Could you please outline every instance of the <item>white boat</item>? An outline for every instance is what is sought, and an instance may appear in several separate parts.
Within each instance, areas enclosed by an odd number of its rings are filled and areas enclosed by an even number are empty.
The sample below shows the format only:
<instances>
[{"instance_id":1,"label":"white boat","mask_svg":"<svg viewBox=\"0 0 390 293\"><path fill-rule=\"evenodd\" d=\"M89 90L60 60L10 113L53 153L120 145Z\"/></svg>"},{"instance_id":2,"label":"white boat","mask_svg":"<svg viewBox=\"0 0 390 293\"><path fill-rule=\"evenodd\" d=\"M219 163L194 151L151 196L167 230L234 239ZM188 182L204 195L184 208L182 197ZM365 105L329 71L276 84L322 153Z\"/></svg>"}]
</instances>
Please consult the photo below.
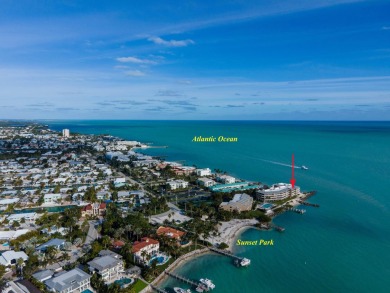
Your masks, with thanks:
<instances>
[{"instance_id":1,"label":"white boat","mask_svg":"<svg viewBox=\"0 0 390 293\"><path fill-rule=\"evenodd\" d=\"M246 266L250 265L251 261L249 260L251 259L243 258L240 263L241 266Z\"/></svg>"},{"instance_id":2,"label":"white boat","mask_svg":"<svg viewBox=\"0 0 390 293\"><path fill-rule=\"evenodd\" d=\"M308 170L308 167L307 167L303 165L300 167L304 170Z\"/></svg>"},{"instance_id":3,"label":"white boat","mask_svg":"<svg viewBox=\"0 0 390 293\"><path fill-rule=\"evenodd\" d=\"M212 281L206 278L205 279L201 278L203 279L200 279L200 282L205 285L210 289L214 289L215 287L215 286L212 282Z\"/></svg>"},{"instance_id":4,"label":"white boat","mask_svg":"<svg viewBox=\"0 0 390 293\"><path fill-rule=\"evenodd\" d=\"M179 287L174 287L174 291L177 293L191 293L191 290L189 289L186 290Z\"/></svg>"}]
</instances>

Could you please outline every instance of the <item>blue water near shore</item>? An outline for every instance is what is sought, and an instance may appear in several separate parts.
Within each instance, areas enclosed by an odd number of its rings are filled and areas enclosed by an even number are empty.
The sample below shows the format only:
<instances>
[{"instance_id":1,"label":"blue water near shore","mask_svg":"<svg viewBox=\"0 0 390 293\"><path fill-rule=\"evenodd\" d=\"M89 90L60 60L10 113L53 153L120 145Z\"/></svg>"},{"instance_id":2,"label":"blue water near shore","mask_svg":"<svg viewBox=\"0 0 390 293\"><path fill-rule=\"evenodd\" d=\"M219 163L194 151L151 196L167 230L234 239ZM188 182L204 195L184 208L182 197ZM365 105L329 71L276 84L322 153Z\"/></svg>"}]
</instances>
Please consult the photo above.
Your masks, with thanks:
<instances>
[{"instance_id":1,"label":"blue water near shore","mask_svg":"<svg viewBox=\"0 0 390 293\"><path fill-rule=\"evenodd\" d=\"M286 228L284 234L272 231L267 232L251 229L238 236L244 240L273 239L274 246L234 247L235 252L252 260L251 267L239 269L233 266L230 259L216 255L201 256L179 268L177 272L193 279L204 277L212 279L216 285L216 292L389 292L390 284L390 141L390 122L288 122L214 121L44 121L53 129L69 128L73 132L97 134L106 133L128 139L170 146L165 149L148 149L145 153L165 156L169 160L185 160L186 164L222 169L239 178L267 183L286 182L290 179L291 168L276 163L290 164L291 154L295 154L296 164L310 167L307 171L295 169L297 184L304 190L318 190L317 194L309 201L320 204L320 208L304 207L308 211L303 215L287 213L275 218L275 223ZM238 143L191 143L194 136L206 136L238 137ZM185 286L170 278L162 287Z\"/></svg>"}]
</instances>

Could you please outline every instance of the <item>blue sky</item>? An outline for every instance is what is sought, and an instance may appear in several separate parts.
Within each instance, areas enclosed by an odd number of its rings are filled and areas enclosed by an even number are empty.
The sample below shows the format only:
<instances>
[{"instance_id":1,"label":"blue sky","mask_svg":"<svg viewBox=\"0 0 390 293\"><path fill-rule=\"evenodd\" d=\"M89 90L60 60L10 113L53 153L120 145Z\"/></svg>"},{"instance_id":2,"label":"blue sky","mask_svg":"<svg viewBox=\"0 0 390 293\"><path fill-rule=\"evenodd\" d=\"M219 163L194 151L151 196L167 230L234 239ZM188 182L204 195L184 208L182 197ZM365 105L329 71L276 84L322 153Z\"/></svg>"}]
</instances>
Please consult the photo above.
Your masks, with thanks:
<instances>
[{"instance_id":1,"label":"blue sky","mask_svg":"<svg viewBox=\"0 0 390 293\"><path fill-rule=\"evenodd\" d=\"M390 5L390 1L361 1L357 0L253 1L234 0L194 1L14 1L2 0L0 12L0 118L32 119L168 119L351 120L390 120Z\"/></svg>"}]
</instances>

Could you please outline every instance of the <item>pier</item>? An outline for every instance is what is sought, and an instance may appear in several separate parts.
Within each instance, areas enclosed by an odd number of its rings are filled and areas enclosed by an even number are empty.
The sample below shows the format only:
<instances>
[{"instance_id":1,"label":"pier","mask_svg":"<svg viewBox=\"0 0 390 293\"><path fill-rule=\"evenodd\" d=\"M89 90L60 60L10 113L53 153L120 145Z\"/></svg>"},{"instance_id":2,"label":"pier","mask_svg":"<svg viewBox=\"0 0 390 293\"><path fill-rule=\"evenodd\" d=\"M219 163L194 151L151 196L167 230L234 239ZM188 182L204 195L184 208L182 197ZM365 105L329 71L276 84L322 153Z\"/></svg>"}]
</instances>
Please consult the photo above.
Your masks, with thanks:
<instances>
[{"instance_id":1,"label":"pier","mask_svg":"<svg viewBox=\"0 0 390 293\"><path fill-rule=\"evenodd\" d=\"M306 206L319 207L321 206L319 204L315 204L303 201L300 200L299 203Z\"/></svg>"},{"instance_id":2,"label":"pier","mask_svg":"<svg viewBox=\"0 0 390 293\"><path fill-rule=\"evenodd\" d=\"M271 224L271 227L275 229L276 231L281 232L285 231L285 228L280 226L274 225L276 224Z\"/></svg>"},{"instance_id":3,"label":"pier","mask_svg":"<svg viewBox=\"0 0 390 293\"><path fill-rule=\"evenodd\" d=\"M218 249L213 247L209 247L210 250L217 253L233 258L235 261L236 266L237 264L241 266L245 266L250 264L250 260L245 258L239 257L227 251ZM243 261L245 261L246 259L246 264L244 265L240 263Z\"/></svg>"},{"instance_id":4,"label":"pier","mask_svg":"<svg viewBox=\"0 0 390 293\"><path fill-rule=\"evenodd\" d=\"M152 285L151 284L152 289L160 293L168 293L168 292L160 288L156 287Z\"/></svg>"},{"instance_id":5,"label":"pier","mask_svg":"<svg viewBox=\"0 0 390 293\"><path fill-rule=\"evenodd\" d=\"M164 271L167 275L181 281L194 287L195 287L197 292L202 292L204 291L208 292L209 290L209 288L205 285L201 283L197 283L191 280L179 275L166 271Z\"/></svg>"},{"instance_id":6,"label":"pier","mask_svg":"<svg viewBox=\"0 0 390 293\"><path fill-rule=\"evenodd\" d=\"M307 211L303 209L289 208L286 210L291 211L292 211L296 213L303 214Z\"/></svg>"}]
</instances>

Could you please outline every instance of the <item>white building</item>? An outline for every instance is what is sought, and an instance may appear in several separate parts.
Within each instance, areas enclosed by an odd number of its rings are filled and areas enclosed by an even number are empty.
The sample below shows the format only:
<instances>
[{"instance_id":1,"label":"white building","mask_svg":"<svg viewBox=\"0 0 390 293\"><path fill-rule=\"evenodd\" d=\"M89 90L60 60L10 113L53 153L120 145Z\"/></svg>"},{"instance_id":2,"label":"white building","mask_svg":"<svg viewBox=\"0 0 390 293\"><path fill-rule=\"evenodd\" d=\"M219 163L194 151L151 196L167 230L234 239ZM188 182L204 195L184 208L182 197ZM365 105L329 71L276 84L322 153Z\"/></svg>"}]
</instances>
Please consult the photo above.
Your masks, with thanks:
<instances>
[{"instance_id":1,"label":"white building","mask_svg":"<svg viewBox=\"0 0 390 293\"><path fill-rule=\"evenodd\" d=\"M291 184L281 183L280 183L272 185L270 188L265 189L261 189L257 190L256 194L261 201L266 202L270 202L274 201L283 200L289 197L299 195L300 193L300 187L296 186L293 189Z\"/></svg>"},{"instance_id":2,"label":"white building","mask_svg":"<svg viewBox=\"0 0 390 293\"><path fill-rule=\"evenodd\" d=\"M49 193L44 195L44 202L45 204L49 204L58 203L58 200L62 198L62 195L59 193L53 194L55 193Z\"/></svg>"},{"instance_id":3,"label":"white building","mask_svg":"<svg viewBox=\"0 0 390 293\"><path fill-rule=\"evenodd\" d=\"M8 251L4 252L0 255L0 264L7 266L14 264L16 264L18 259L21 258L25 261L28 260L28 256L22 251L19 251L17 252L13 250Z\"/></svg>"},{"instance_id":4,"label":"white building","mask_svg":"<svg viewBox=\"0 0 390 293\"><path fill-rule=\"evenodd\" d=\"M242 194L235 194L232 200L228 202L223 202L221 203L219 208L223 210L230 211L234 211L234 210L240 213L240 212L244 211L248 211L252 209L253 199L250 195L244 193Z\"/></svg>"},{"instance_id":5,"label":"white building","mask_svg":"<svg viewBox=\"0 0 390 293\"><path fill-rule=\"evenodd\" d=\"M215 181L206 177L202 177L197 179L198 184L205 187L209 187L215 185L216 183Z\"/></svg>"},{"instance_id":6,"label":"white building","mask_svg":"<svg viewBox=\"0 0 390 293\"><path fill-rule=\"evenodd\" d=\"M28 213L12 214L7 217L7 221L8 219L9 223L13 223L14 221L19 222L24 218L26 222L33 222L35 221L37 217L37 213L33 212L32 213Z\"/></svg>"},{"instance_id":7,"label":"white building","mask_svg":"<svg viewBox=\"0 0 390 293\"><path fill-rule=\"evenodd\" d=\"M219 175L217 178L218 181L223 183L225 184L229 184L237 182L235 181L237 180L233 177L228 175Z\"/></svg>"},{"instance_id":8,"label":"white building","mask_svg":"<svg viewBox=\"0 0 390 293\"><path fill-rule=\"evenodd\" d=\"M211 174L211 170L209 168L206 168L202 169L196 169L196 172L197 176L210 176Z\"/></svg>"},{"instance_id":9,"label":"white building","mask_svg":"<svg viewBox=\"0 0 390 293\"><path fill-rule=\"evenodd\" d=\"M148 258L147 259L147 255L151 256L159 252L159 242L156 240L151 238L145 237L139 241L135 242L132 247L132 251L134 256L134 261L141 263L146 263Z\"/></svg>"},{"instance_id":10,"label":"white building","mask_svg":"<svg viewBox=\"0 0 390 293\"><path fill-rule=\"evenodd\" d=\"M31 230L25 229L19 229L21 230L13 231L0 231L0 240L8 240L16 239L16 238L29 232Z\"/></svg>"},{"instance_id":11,"label":"white building","mask_svg":"<svg viewBox=\"0 0 390 293\"><path fill-rule=\"evenodd\" d=\"M82 292L85 290L90 289L90 277L92 276L77 268L70 271L64 271L57 274L52 278L49 279L44 282L50 292L67 293L77 293Z\"/></svg>"},{"instance_id":12,"label":"white building","mask_svg":"<svg viewBox=\"0 0 390 293\"><path fill-rule=\"evenodd\" d=\"M187 188L188 186L188 182L187 182L183 180L168 180L167 183L170 187L172 191L173 190L180 188Z\"/></svg>"},{"instance_id":13,"label":"white building","mask_svg":"<svg viewBox=\"0 0 390 293\"><path fill-rule=\"evenodd\" d=\"M70 133L69 129L63 129L62 132L62 136L65 137L70 137Z\"/></svg>"},{"instance_id":14,"label":"white building","mask_svg":"<svg viewBox=\"0 0 390 293\"><path fill-rule=\"evenodd\" d=\"M99 252L99 257L94 258L92 261L88 262L89 268L90 273L98 273L102 278L104 282L114 279L118 278L120 274L124 269L124 263L121 255L115 253L109 250L103 250Z\"/></svg>"}]
</instances>

